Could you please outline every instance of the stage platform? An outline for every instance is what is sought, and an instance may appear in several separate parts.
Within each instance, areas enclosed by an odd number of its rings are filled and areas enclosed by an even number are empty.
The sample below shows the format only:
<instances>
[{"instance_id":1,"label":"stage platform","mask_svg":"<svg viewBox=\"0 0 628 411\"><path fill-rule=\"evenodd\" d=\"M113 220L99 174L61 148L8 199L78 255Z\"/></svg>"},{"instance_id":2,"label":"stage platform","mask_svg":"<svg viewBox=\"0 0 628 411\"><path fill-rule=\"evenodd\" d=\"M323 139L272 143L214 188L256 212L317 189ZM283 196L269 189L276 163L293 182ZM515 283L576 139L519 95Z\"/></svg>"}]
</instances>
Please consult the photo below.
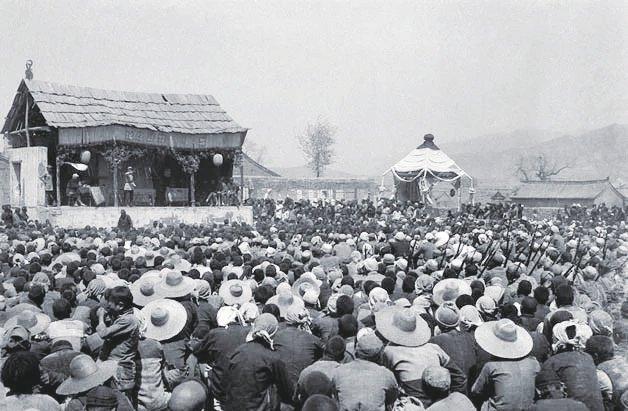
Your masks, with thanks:
<instances>
[{"instance_id":1,"label":"stage platform","mask_svg":"<svg viewBox=\"0 0 628 411\"><path fill-rule=\"evenodd\" d=\"M44 207L28 208L29 218L41 221L49 220L55 226L70 228L82 228L88 225L98 227L116 227L122 208L129 214L135 227L140 227L152 225L153 221L159 221L165 224L177 224L181 223L192 224L203 224L214 223L221 224L226 220L232 221L234 220L253 224L253 214L252 207L246 206L237 207L233 206L217 207L73 207L64 206L60 207Z\"/></svg>"}]
</instances>

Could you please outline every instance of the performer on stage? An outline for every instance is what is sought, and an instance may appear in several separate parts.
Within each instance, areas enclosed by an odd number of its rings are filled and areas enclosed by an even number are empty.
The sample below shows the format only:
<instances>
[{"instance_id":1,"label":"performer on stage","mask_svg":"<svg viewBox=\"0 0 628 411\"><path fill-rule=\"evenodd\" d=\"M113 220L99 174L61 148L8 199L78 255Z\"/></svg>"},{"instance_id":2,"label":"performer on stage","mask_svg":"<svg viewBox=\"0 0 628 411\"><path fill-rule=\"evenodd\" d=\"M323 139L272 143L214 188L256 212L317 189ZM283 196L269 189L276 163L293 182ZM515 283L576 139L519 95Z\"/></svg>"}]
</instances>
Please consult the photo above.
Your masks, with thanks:
<instances>
[{"instance_id":1,"label":"performer on stage","mask_svg":"<svg viewBox=\"0 0 628 411\"><path fill-rule=\"evenodd\" d=\"M134 172L133 167L129 166L124 176L125 178L125 182L123 190L124 191L123 202L128 206L133 206L134 196L134 190L136 186Z\"/></svg>"},{"instance_id":2,"label":"performer on stage","mask_svg":"<svg viewBox=\"0 0 628 411\"><path fill-rule=\"evenodd\" d=\"M45 172L40 177L40 178L44 185L46 194L46 204L50 206L54 206L56 201L54 196L53 173L53 167L50 165L48 165Z\"/></svg>"},{"instance_id":3,"label":"performer on stage","mask_svg":"<svg viewBox=\"0 0 628 411\"><path fill-rule=\"evenodd\" d=\"M76 206L78 201L79 193L78 189L79 189L80 182L78 174L74 173L71 178L68 182L66 186L66 194L68 201L68 206Z\"/></svg>"}]
</instances>

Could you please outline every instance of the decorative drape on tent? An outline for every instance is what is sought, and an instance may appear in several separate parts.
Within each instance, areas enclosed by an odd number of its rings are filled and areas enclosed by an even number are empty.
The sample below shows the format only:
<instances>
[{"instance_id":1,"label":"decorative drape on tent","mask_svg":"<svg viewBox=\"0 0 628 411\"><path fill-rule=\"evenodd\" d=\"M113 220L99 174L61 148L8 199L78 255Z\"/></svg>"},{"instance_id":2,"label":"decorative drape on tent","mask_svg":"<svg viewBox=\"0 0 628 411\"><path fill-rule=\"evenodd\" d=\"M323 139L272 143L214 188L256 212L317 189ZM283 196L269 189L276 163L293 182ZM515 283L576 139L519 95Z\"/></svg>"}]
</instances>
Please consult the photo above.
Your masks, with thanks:
<instances>
[{"instance_id":1,"label":"decorative drape on tent","mask_svg":"<svg viewBox=\"0 0 628 411\"><path fill-rule=\"evenodd\" d=\"M429 201L429 192L433 184L439 181L450 182L455 182L464 176L471 179L469 175L463 170L445 153L436 146L433 135L429 134L424 137L424 142L387 171L390 171L394 177L397 196L398 200L416 200L420 199Z\"/></svg>"}]
</instances>

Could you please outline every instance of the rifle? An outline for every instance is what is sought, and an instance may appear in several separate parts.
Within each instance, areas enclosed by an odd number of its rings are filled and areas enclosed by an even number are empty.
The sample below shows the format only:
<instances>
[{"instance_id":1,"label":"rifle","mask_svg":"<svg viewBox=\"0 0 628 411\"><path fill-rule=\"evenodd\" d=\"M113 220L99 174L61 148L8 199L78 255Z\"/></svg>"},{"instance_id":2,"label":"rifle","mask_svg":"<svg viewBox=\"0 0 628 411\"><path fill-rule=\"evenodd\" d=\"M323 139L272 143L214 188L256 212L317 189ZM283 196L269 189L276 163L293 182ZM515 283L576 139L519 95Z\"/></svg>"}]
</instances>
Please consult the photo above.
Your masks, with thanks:
<instances>
[{"instance_id":1,"label":"rifle","mask_svg":"<svg viewBox=\"0 0 628 411\"><path fill-rule=\"evenodd\" d=\"M407 274L409 271L409 267L411 262L414 262L414 254L417 242L416 235L413 235L413 238L414 242L410 253L408 257L408 264L407 262L405 273Z\"/></svg>"},{"instance_id":2,"label":"rifle","mask_svg":"<svg viewBox=\"0 0 628 411\"><path fill-rule=\"evenodd\" d=\"M445 245L439 266L442 266L444 262L444 260L446 256L446 251L449 243L451 239L451 236L450 236L447 241Z\"/></svg>"},{"instance_id":3,"label":"rifle","mask_svg":"<svg viewBox=\"0 0 628 411\"><path fill-rule=\"evenodd\" d=\"M532 250L534 243L535 236L538 231L539 225L537 225L535 226L535 230L533 233L530 241L529 250L528 256L526 262L526 266L528 266L532 257ZM538 251L538 250L535 251L535 257Z\"/></svg>"},{"instance_id":4,"label":"rifle","mask_svg":"<svg viewBox=\"0 0 628 411\"><path fill-rule=\"evenodd\" d=\"M492 260L492 259L497 253L500 250L501 246L501 240L499 240L497 246L493 252L489 254L490 253L486 253L488 254L486 258L482 264L482 270L478 273L477 278L481 278L481 277L486 270L488 262Z\"/></svg>"},{"instance_id":5,"label":"rifle","mask_svg":"<svg viewBox=\"0 0 628 411\"><path fill-rule=\"evenodd\" d=\"M510 255L510 231L512 223L510 216L509 217L507 231L507 241L506 246L507 246L506 250L507 254L505 256L505 260L503 266L504 267L508 266L507 265L508 258Z\"/></svg>"},{"instance_id":6,"label":"rifle","mask_svg":"<svg viewBox=\"0 0 628 411\"><path fill-rule=\"evenodd\" d=\"M605 259L607 250L607 246L608 230L607 230L605 234L604 242L603 255L603 262Z\"/></svg>"},{"instance_id":7,"label":"rifle","mask_svg":"<svg viewBox=\"0 0 628 411\"><path fill-rule=\"evenodd\" d=\"M543 249L540 247L535 254L535 258L538 251L544 250L541 253L541 254L534 264L530 267L529 266L530 269L528 273L528 276L530 276L534 270L534 269L536 266L538 264L545 254L550 245L549 242L548 242L546 247Z\"/></svg>"},{"instance_id":8,"label":"rifle","mask_svg":"<svg viewBox=\"0 0 628 411\"><path fill-rule=\"evenodd\" d=\"M576 265L574 264L577 256L580 251L580 247L582 236L580 236L577 243L576 250L574 256L574 263L568 268L566 272L561 275L564 277L566 277L574 267ZM580 261L582 257L583 256L580 256Z\"/></svg>"}]
</instances>

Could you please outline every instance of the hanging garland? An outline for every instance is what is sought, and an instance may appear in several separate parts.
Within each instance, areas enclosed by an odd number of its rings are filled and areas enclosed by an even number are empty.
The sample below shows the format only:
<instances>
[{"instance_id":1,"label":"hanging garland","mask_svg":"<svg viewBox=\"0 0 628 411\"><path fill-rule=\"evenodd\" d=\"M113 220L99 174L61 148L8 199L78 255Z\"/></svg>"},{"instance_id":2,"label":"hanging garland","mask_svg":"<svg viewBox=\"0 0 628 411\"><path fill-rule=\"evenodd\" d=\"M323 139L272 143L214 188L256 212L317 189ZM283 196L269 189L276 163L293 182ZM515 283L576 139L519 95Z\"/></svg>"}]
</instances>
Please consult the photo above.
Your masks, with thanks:
<instances>
[{"instance_id":1,"label":"hanging garland","mask_svg":"<svg viewBox=\"0 0 628 411\"><path fill-rule=\"evenodd\" d=\"M200 166L200 156L195 153L179 153L173 151L173 155L177 161L181 166L183 170L186 174L193 174L197 172Z\"/></svg>"},{"instance_id":2,"label":"hanging garland","mask_svg":"<svg viewBox=\"0 0 628 411\"><path fill-rule=\"evenodd\" d=\"M133 158L139 158L145 156L148 152L147 148L143 147L126 145L115 145L101 149L100 152L109 165L111 169L120 168L121 165Z\"/></svg>"},{"instance_id":3,"label":"hanging garland","mask_svg":"<svg viewBox=\"0 0 628 411\"><path fill-rule=\"evenodd\" d=\"M76 148L67 146L58 146L56 155L57 161L60 164L67 162L78 162L76 159L78 152Z\"/></svg>"}]
</instances>

